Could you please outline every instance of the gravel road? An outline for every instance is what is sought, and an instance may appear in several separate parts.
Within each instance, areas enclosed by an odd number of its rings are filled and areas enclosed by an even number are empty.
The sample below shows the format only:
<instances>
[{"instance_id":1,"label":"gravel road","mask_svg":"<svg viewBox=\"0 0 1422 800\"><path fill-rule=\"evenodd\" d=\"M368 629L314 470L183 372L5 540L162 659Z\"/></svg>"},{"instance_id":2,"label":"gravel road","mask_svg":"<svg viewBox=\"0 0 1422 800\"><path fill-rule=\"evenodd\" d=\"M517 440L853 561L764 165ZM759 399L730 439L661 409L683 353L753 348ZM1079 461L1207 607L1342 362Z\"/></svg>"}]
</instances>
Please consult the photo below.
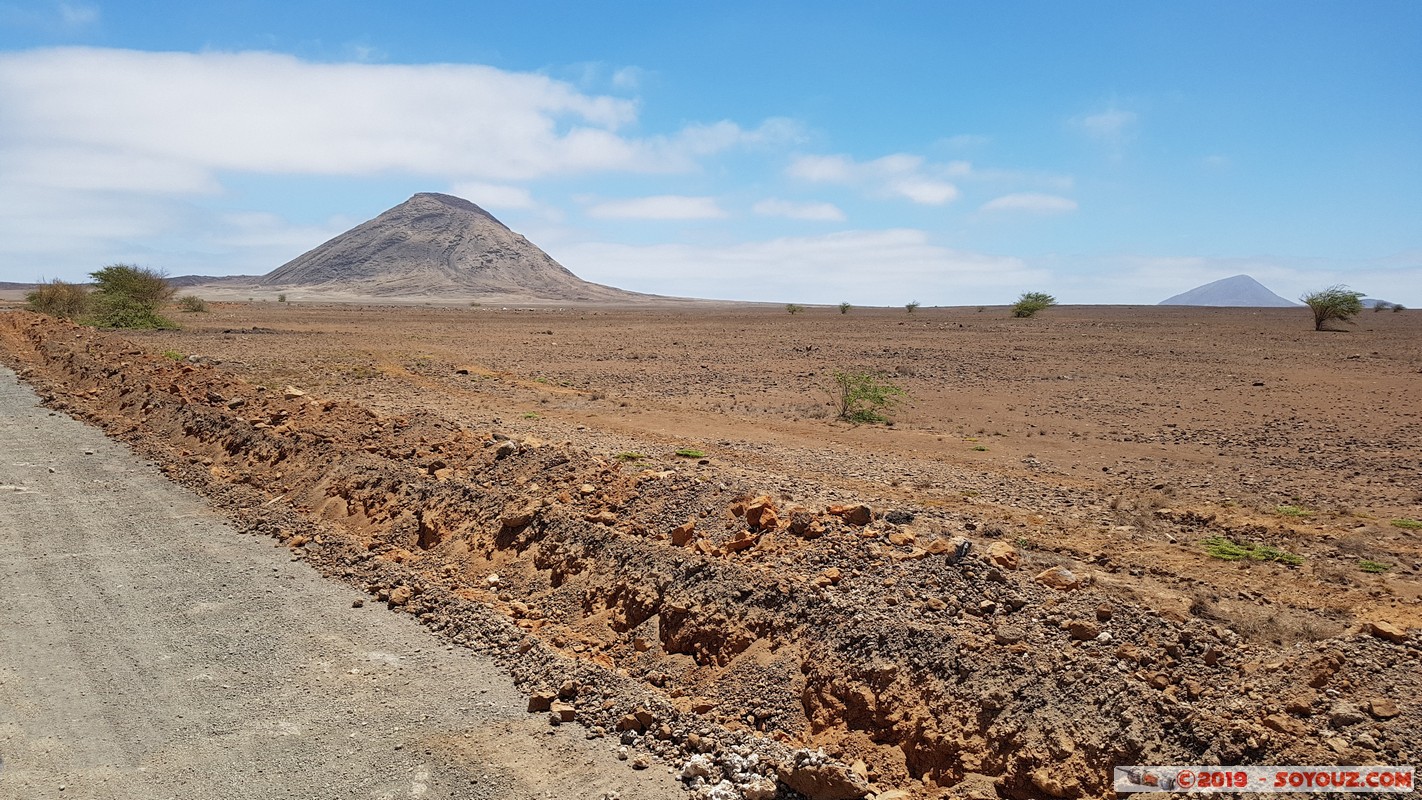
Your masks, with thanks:
<instances>
[{"instance_id":1,"label":"gravel road","mask_svg":"<svg viewBox=\"0 0 1422 800\"><path fill-rule=\"evenodd\" d=\"M581 726L549 727L543 716L524 713L525 700L489 659L446 646L410 619L373 603L355 609L356 591L327 581L269 541L238 533L197 497L166 480L156 468L82 423L47 411L11 371L0 367L0 798L142 798L599 798L609 794L626 800L678 797L681 787L662 769L634 772L611 752L611 740L584 740Z\"/></svg>"}]
</instances>

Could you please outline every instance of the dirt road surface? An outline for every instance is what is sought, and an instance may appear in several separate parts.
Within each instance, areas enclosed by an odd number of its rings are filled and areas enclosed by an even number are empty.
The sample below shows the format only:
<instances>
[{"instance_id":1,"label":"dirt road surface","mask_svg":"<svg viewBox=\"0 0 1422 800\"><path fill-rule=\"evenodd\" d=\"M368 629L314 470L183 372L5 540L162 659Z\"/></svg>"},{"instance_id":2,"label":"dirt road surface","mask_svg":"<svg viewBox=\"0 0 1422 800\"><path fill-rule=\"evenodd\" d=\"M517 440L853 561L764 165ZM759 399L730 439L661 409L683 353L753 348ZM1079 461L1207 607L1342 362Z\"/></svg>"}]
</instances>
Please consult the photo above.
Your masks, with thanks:
<instances>
[{"instance_id":1,"label":"dirt road surface","mask_svg":"<svg viewBox=\"0 0 1422 800\"><path fill-rule=\"evenodd\" d=\"M598 798L612 792L625 799L675 797L681 790L664 770L633 771L615 758L606 741L586 742L579 727L550 728L541 715L530 715L509 679L478 654L449 648L405 615L392 614L376 603L353 608L359 592L327 581L266 539L239 534L197 498L100 432L43 409L10 370L0 370L0 798L143 798Z\"/></svg>"}]
</instances>

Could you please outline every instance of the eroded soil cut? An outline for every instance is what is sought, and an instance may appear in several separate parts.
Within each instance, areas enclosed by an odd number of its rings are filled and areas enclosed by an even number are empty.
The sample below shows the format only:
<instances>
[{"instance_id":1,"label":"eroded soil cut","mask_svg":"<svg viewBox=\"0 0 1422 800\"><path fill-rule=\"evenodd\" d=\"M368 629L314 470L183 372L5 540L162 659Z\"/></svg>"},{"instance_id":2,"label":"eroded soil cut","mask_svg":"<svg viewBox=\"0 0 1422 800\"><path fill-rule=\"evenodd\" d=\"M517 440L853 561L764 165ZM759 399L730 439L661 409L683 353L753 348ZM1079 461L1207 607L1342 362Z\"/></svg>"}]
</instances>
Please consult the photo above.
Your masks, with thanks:
<instances>
[{"instance_id":1,"label":"eroded soil cut","mask_svg":"<svg viewBox=\"0 0 1422 800\"><path fill-rule=\"evenodd\" d=\"M1370 423L1318 442L1314 459L1290 438L1337 422L1296 406L1293 424L1207 427L1184 409L1149 434L1178 440L1168 458L1135 446L1150 427L1102 388L1100 374L1126 374L1105 348L1082 390L992 380L984 364L1016 345L955 355L884 316L838 332L795 331L802 361L782 353L734 364L744 312L691 312L667 323L612 316L586 337L541 332L545 323L573 327L591 311L498 316L457 310L259 309L231 305L187 332L117 336L18 312L0 315L0 354L55 407L89 420L136 447L247 525L459 642L499 652L532 694L531 706L668 761L705 796L914 797L1107 797L1115 764L1414 763L1422 727L1417 533L1390 521L1417 517L1417 407L1403 397ZM877 334L916 401L891 429L844 426L822 418L813 379L828 369L821 348L843 347ZM990 412L1008 429L1020 404L1029 419L1069 430L1051 437L957 430L937 415L974 392L1003 399ZM1255 461L1226 475L1208 454L1255 436L1289 439L1295 464L1257 444ZM1418 355L1405 330L1371 358L1412 369L1376 392L1416 392ZM1346 470L1352 457L1357 487L1309 487L1325 473ZM1365 452L1371 437L1401 433L1385 462ZM398 333L404 351L374 342L373 320ZM977 462L970 441L1021 454ZM1155 401L1193 407L1196 396L1156 389ZM1210 556L1223 540L1246 550L1238 561ZM939 337L955 337L966 322L933 318ZM1053 417L1040 407L1076 403L1083 414ZM633 321L655 331L655 344L631 336ZM1249 481L1269 479L1278 487L1250 494ZM553 359L540 336L565 342ZM678 360L670 375L646 361ZM690 369L717 351L715 369ZM1357 571L1364 557L1386 571Z\"/></svg>"}]
</instances>

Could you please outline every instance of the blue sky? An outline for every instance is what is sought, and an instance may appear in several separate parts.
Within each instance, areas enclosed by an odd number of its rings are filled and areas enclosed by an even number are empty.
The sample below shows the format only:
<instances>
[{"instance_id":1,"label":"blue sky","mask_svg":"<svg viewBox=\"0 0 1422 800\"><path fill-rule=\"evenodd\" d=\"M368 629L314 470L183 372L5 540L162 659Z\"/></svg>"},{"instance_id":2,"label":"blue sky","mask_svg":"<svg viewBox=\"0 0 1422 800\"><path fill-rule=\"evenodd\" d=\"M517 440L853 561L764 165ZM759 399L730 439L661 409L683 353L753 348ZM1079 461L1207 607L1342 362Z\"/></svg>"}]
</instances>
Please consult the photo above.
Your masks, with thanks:
<instances>
[{"instance_id":1,"label":"blue sky","mask_svg":"<svg viewBox=\"0 0 1422 800\"><path fill-rule=\"evenodd\" d=\"M134 262L176 274L262 274L419 191L451 192L481 204L584 278L644 292L780 302L950 305L1006 303L1024 290L1049 290L1064 302L1150 303L1213 279L1248 272L1285 297L1336 283L1422 307L1422 2L1015 2L210 3L0 0L0 280L76 279L109 262Z\"/></svg>"}]
</instances>

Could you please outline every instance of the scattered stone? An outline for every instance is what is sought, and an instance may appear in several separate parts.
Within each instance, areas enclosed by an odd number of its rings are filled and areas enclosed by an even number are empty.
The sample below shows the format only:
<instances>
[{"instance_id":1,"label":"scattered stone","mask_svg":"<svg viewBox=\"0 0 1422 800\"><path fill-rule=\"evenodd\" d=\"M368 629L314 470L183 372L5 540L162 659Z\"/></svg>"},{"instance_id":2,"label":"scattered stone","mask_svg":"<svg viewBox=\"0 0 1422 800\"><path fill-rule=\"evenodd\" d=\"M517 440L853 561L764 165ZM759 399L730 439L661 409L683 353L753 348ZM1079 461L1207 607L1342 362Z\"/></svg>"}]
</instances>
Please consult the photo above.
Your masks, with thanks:
<instances>
[{"instance_id":1,"label":"scattered stone","mask_svg":"<svg viewBox=\"0 0 1422 800\"><path fill-rule=\"evenodd\" d=\"M1367 718L1360 708L1349 702L1341 701L1334 704L1330 709L1329 720L1331 726L1335 728L1347 727L1364 722Z\"/></svg>"},{"instance_id":2,"label":"scattered stone","mask_svg":"<svg viewBox=\"0 0 1422 800\"><path fill-rule=\"evenodd\" d=\"M283 391L283 398L290 400L305 397L309 394L305 391L290 385L287 385Z\"/></svg>"},{"instance_id":3,"label":"scattered stone","mask_svg":"<svg viewBox=\"0 0 1422 800\"><path fill-rule=\"evenodd\" d=\"M651 765L650 761L645 755L640 755L631 761L631 767L635 770L647 770Z\"/></svg>"},{"instance_id":4,"label":"scattered stone","mask_svg":"<svg viewBox=\"0 0 1422 800\"><path fill-rule=\"evenodd\" d=\"M399 586L391 591L389 595L389 601L391 605L400 606L406 605L413 595L412 590L406 586Z\"/></svg>"},{"instance_id":5,"label":"scattered stone","mask_svg":"<svg viewBox=\"0 0 1422 800\"><path fill-rule=\"evenodd\" d=\"M744 515L748 525L755 530L773 530L778 527L779 521L773 502L769 496L762 495L752 500L744 509Z\"/></svg>"},{"instance_id":6,"label":"scattered stone","mask_svg":"<svg viewBox=\"0 0 1422 800\"><path fill-rule=\"evenodd\" d=\"M1054 566L1040 573L1035 577L1036 581L1059 591L1068 591L1080 588L1082 584L1082 580L1068 568L1061 566Z\"/></svg>"},{"instance_id":7,"label":"scattered stone","mask_svg":"<svg viewBox=\"0 0 1422 800\"><path fill-rule=\"evenodd\" d=\"M506 530L516 530L527 526L534 520L541 509L541 503L535 502L526 504L518 508L506 509L500 519L501 526Z\"/></svg>"},{"instance_id":8,"label":"scattered stone","mask_svg":"<svg viewBox=\"0 0 1422 800\"><path fill-rule=\"evenodd\" d=\"M1073 620L1068 623L1068 629L1073 639L1084 641L1096 639L1101 632L1100 625L1093 621L1083 620Z\"/></svg>"},{"instance_id":9,"label":"scattered stone","mask_svg":"<svg viewBox=\"0 0 1422 800\"><path fill-rule=\"evenodd\" d=\"M1367 625L1368 632L1377 637L1397 643L1406 643L1408 636L1404 629L1392 623L1384 621L1369 621Z\"/></svg>"},{"instance_id":10,"label":"scattered stone","mask_svg":"<svg viewBox=\"0 0 1422 800\"><path fill-rule=\"evenodd\" d=\"M1369 709L1371 714L1378 719L1390 719L1399 715L1400 711L1396 704L1390 699L1386 698L1373 698L1369 703Z\"/></svg>"},{"instance_id":11,"label":"scattered stone","mask_svg":"<svg viewBox=\"0 0 1422 800\"><path fill-rule=\"evenodd\" d=\"M887 538L890 544L897 546L912 546L916 541L916 537L912 532L904 531L896 531L889 534Z\"/></svg>"},{"instance_id":12,"label":"scattered stone","mask_svg":"<svg viewBox=\"0 0 1422 800\"><path fill-rule=\"evenodd\" d=\"M363 607L364 603L364 598L357 598L352 601L351 608L359 608Z\"/></svg>"},{"instance_id":13,"label":"scattered stone","mask_svg":"<svg viewBox=\"0 0 1422 800\"><path fill-rule=\"evenodd\" d=\"M1291 736L1300 737L1308 734L1309 728L1305 723L1283 714L1275 713L1264 718L1263 722L1266 728Z\"/></svg>"},{"instance_id":14,"label":"scattered stone","mask_svg":"<svg viewBox=\"0 0 1422 800\"><path fill-rule=\"evenodd\" d=\"M727 552L737 552L748 549L755 546L760 540L760 536L751 534L746 531L738 531L734 537L726 542L724 547Z\"/></svg>"},{"instance_id":15,"label":"scattered stone","mask_svg":"<svg viewBox=\"0 0 1422 800\"><path fill-rule=\"evenodd\" d=\"M675 528L671 532L671 539L674 546L683 547L690 543L694 537L695 525L695 520L690 520L685 523Z\"/></svg>"},{"instance_id":16,"label":"scattered stone","mask_svg":"<svg viewBox=\"0 0 1422 800\"><path fill-rule=\"evenodd\" d=\"M558 723L566 723L575 721L576 715L576 707L570 703L555 701L550 704L550 712L553 718L556 718Z\"/></svg>"},{"instance_id":17,"label":"scattered stone","mask_svg":"<svg viewBox=\"0 0 1422 800\"><path fill-rule=\"evenodd\" d=\"M831 566L814 579L815 585L821 587L832 585L836 585L842 580L843 574L839 568Z\"/></svg>"},{"instance_id":18,"label":"scattered stone","mask_svg":"<svg viewBox=\"0 0 1422 800\"><path fill-rule=\"evenodd\" d=\"M1313 705L1317 699L1317 693L1311 690L1306 690L1290 697L1285 703L1285 710L1290 713L1300 716L1308 716L1312 714Z\"/></svg>"},{"instance_id":19,"label":"scattered stone","mask_svg":"<svg viewBox=\"0 0 1422 800\"><path fill-rule=\"evenodd\" d=\"M862 527L869 524L872 520L872 512L869 506L864 504L853 504L851 505L832 505L827 508L827 513L833 516L838 516L853 525Z\"/></svg>"},{"instance_id":20,"label":"scattered stone","mask_svg":"<svg viewBox=\"0 0 1422 800\"><path fill-rule=\"evenodd\" d=\"M550 711L553 703L557 697L556 693L549 691L541 691L531 694L528 703L528 712L533 713L540 713Z\"/></svg>"},{"instance_id":21,"label":"scattered stone","mask_svg":"<svg viewBox=\"0 0 1422 800\"><path fill-rule=\"evenodd\" d=\"M998 540L990 543L987 548L986 553L989 560L994 564L1004 569L1015 570L1019 568L1021 563L1020 554L1012 545L1004 541Z\"/></svg>"},{"instance_id":22,"label":"scattered stone","mask_svg":"<svg viewBox=\"0 0 1422 800\"><path fill-rule=\"evenodd\" d=\"M810 800L859 800L868 796L871 790L866 780L841 765L830 763L822 755L820 759L798 759L794 766L781 768L779 774L781 781Z\"/></svg>"}]
</instances>

